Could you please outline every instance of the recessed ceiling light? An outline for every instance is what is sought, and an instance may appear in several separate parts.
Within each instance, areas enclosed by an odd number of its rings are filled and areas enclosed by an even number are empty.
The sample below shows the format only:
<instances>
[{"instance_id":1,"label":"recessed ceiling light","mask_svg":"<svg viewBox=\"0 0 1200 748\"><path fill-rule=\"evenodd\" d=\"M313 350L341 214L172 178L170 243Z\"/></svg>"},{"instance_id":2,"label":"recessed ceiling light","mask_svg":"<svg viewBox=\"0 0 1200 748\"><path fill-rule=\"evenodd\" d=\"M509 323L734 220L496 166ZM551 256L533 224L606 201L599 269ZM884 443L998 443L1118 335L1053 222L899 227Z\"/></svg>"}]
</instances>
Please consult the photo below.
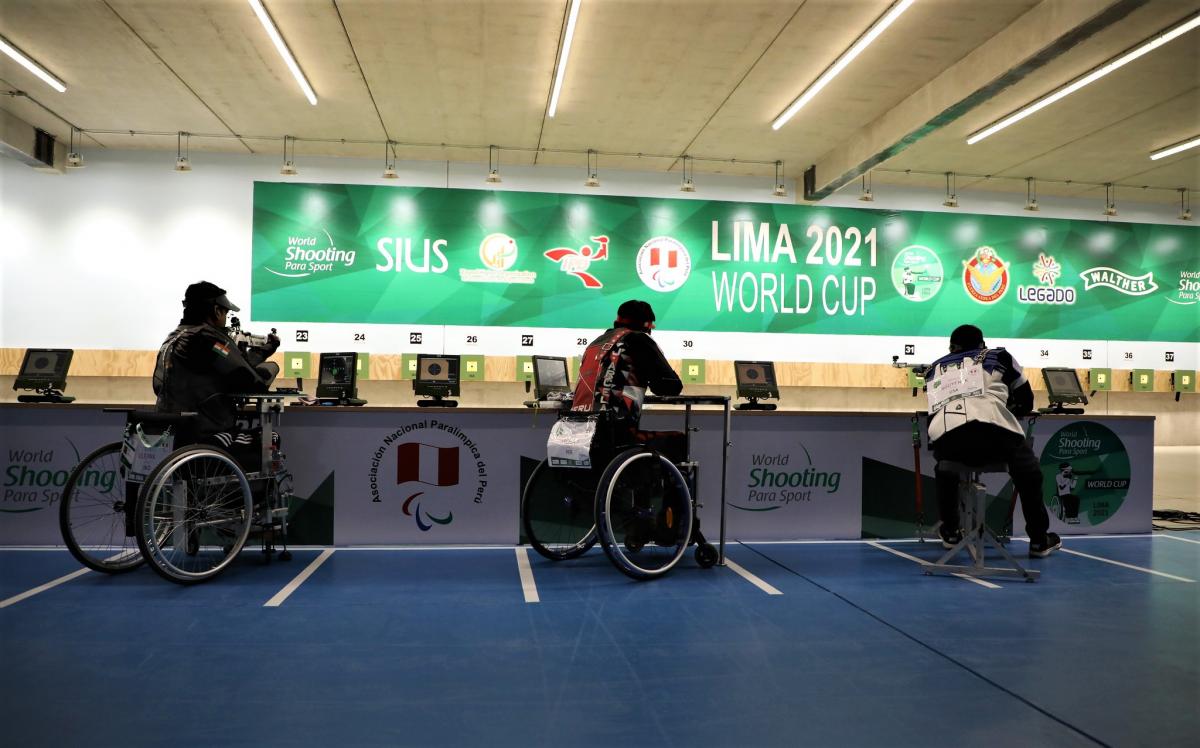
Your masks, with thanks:
<instances>
[{"instance_id":1,"label":"recessed ceiling light","mask_svg":"<svg viewBox=\"0 0 1200 748\"><path fill-rule=\"evenodd\" d=\"M564 33L562 48L560 52L547 115L552 119L555 115L559 98L564 79L579 10L582 0L571 0L566 29Z\"/></svg>"},{"instance_id":2,"label":"recessed ceiling light","mask_svg":"<svg viewBox=\"0 0 1200 748\"><path fill-rule=\"evenodd\" d=\"M317 98L315 93L276 27L273 21L260 0L248 0L248 1L278 52L293 75L311 105L317 105Z\"/></svg>"},{"instance_id":3,"label":"recessed ceiling light","mask_svg":"<svg viewBox=\"0 0 1200 748\"><path fill-rule=\"evenodd\" d=\"M0 37L0 50L30 72L60 93L64 93L66 89L65 85L4 39Z\"/></svg>"},{"instance_id":4,"label":"recessed ceiling light","mask_svg":"<svg viewBox=\"0 0 1200 748\"><path fill-rule=\"evenodd\" d=\"M1152 153L1150 156L1151 160L1157 160L1200 146L1200 136L1190 140L1176 144Z\"/></svg>"}]
</instances>

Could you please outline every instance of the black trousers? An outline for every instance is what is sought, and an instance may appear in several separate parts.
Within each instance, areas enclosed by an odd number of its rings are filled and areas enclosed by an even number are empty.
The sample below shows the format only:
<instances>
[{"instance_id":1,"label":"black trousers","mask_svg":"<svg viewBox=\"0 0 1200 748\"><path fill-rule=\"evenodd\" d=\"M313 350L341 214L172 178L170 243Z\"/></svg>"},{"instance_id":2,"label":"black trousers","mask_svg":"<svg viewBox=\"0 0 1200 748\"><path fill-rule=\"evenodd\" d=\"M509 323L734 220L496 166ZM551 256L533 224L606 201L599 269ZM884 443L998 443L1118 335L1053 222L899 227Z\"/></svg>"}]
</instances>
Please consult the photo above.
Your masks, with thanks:
<instances>
[{"instance_id":1,"label":"black trousers","mask_svg":"<svg viewBox=\"0 0 1200 748\"><path fill-rule=\"evenodd\" d=\"M931 446L937 459L977 465L1002 462L1008 464L1008 471L1018 492L1026 522L1026 532L1032 543L1043 541L1049 526L1049 516L1044 504L1043 487L1043 476L1038 459L1024 437L995 425L983 423L968 423L945 434ZM936 477L938 505L943 534L949 534L959 529L958 496L958 473L938 471Z\"/></svg>"}]
</instances>

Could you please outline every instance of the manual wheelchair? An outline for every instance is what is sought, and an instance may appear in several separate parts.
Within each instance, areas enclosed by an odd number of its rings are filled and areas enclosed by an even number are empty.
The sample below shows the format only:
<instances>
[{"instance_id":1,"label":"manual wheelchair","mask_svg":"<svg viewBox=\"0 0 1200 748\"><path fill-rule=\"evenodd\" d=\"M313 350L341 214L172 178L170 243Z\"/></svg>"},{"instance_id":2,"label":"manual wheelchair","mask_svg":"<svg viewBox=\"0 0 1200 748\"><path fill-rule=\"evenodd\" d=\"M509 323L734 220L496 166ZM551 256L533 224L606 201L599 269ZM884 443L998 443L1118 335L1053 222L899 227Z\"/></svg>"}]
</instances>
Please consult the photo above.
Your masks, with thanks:
<instances>
[{"instance_id":1,"label":"manual wheelchair","mask_svg":"<svg viewBox=\"0 0 1200 748\"><path fill-rule=\"evenodd\" d=\"M147 560L155 571L170 581L186 585L211 579L230 566L254 531L260 534L264 556L269 561L281 543L280 560L291 559L286 546L288 510L292 494L291 479L274 430L281 416L282 394L235 395L240 417L250 426L231 436L228 444L210 438L202 441L195 434L196 414L168 414L127 409L105 409L128 414L123 440L102 446L85 457L66 479L60 505L60 528L66 546L77 560L92 570L115 574L131 571Z\"/></svg>"},{"instance_id":2,"label":"manual wheelchair","mask_svg":"<svg viewBox=\"0 0 1200 748\"><path fill-rule=\"evenodd\" d=\"M557 561L580 557L599 540L607 557L622 572L639 581L666 575L694 543L696 562L705 569L723 561L724 515L724 488L729 438L728 397L675 396L645 398L648 404L681 404L685 406L685 459L677 465L662 454L644 446L624 444L613 436L604 414L595 414L597 436L591 448L591 467L558 467L545 460L539 462L523 488L521 505L522 530L530 545L542 556ZM697 497L698 462L691 457L691 412L694 404L725 404L725 417L721 501L721 551L706 540L700 530ZM573 418L572 414L560 412L560 418Z\"/></svg>"}]
</instances>

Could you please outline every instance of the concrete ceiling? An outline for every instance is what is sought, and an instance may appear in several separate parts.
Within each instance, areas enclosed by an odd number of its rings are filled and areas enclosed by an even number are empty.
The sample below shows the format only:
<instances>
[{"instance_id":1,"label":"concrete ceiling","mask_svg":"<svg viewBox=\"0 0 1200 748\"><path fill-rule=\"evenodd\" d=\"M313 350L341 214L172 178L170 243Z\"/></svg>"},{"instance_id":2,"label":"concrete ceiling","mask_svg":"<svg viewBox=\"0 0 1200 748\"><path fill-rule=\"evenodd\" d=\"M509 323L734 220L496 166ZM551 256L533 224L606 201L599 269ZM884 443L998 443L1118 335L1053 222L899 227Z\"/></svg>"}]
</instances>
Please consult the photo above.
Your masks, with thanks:
<instances>
[{"instance_id":1,"label":"concrete ceiling","mask_svg":"<svg viewBox=\"0 0 1200 748\"><path fill-rule=\"evenodd\" d=\"M994 178L958 177L959 190L974 187L1024 193L1023 176L1039 177L1042 194L1092 195L1095 182L1200 190L1200 149L1152 163L1150 151L1200 134L1200 29L1191 32L1037 114L973 146L966 136L1200 10L1200 0L920 0L789 123L775 132L769 122L890 6L893 0L584 0L556 118L545 116L569 0L264 0L317 94L318 106L309 105L245 0L0 0L0 34L66 82L67 93L57 93L6 57L0 57L0 93L0 109L65 141L72 125L86 131L83 148L174 149L178 130L193 133L191 151L281 152L283 134L299 137L298 155L382 157L385 140L399 141L399 158L487 162L487 144L501 145L501 162L585 165L584 149L601 150L600 168L678 170L677 154L694 155L698 182L705 172L773 175L769 162L782 159L791 178L814 164L815 188L855 190L857 177L873 166L875 183L937 184L943 171ZM1171 191L1141 190L1128 198L1177 202Z\"/></svg>"}]
</instances>

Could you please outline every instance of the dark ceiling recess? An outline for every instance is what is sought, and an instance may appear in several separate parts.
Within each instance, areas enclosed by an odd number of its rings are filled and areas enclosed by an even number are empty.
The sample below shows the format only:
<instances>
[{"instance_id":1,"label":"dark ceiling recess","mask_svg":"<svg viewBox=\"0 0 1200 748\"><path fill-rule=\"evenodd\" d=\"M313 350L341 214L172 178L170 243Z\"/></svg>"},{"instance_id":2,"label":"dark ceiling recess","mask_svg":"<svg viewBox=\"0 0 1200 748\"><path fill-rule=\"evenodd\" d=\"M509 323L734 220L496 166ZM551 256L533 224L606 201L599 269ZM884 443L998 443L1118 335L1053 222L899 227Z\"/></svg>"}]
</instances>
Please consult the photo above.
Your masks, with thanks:
<instances>
[{"instance_id":1,"label":"dark ceiling recess","mask_svg":"<svg viewBox=\"0 0 1200 748\"><path fill-rule=\"evenodd\" d=\"M34 156L37 160L49 166L53 166L54 162L54 154L55 138L52 134L40 129L35 129Z\"/></svg>"}]
</instances>

